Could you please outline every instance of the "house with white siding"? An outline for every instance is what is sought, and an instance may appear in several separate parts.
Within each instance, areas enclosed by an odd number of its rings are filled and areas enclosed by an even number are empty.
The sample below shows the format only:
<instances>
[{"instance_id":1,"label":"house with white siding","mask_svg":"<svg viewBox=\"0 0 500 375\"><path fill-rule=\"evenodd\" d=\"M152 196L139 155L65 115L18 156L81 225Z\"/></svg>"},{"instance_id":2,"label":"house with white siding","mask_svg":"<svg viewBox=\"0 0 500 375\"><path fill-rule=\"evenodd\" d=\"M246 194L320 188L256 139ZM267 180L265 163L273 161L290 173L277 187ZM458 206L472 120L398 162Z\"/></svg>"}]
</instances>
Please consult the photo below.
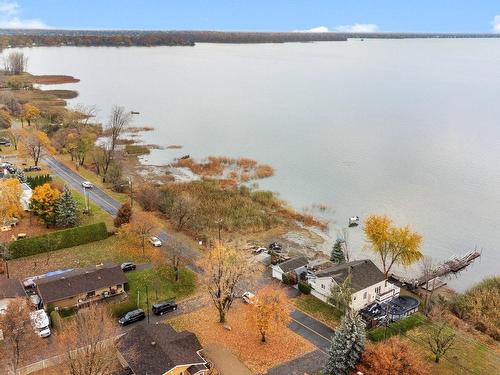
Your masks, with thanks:
<instances>
[{"instance_id":1,"label":"house with white siding","mask_svg":"<svg viewBox=\"0 0 500 375\"><path fill-rule=\"evenodd\" d=\"M313 277L308 277L308 281L312 288L311 294L323 301L327 302L333 285L343 283L349 276L351 280L351 287L353 291L351 303L351 308L357 311L374 302L383 302L393 298L399 296L400 288L388 282L384 275L372 261L367 259L338 264L332 266L315 272Z\"/></svg>"},{"instance_id":2,"label":"house with white siding","mask_svg":"<svg viewBox=\"0 0 500 375\"><path fill-rule=\"evenodd\" d=\"M307 271L307 269L309 262L307 258L303 256L300 257L297 257L278 264L272 266L272 277L282 281L282 275L291 272L295 272L298 278L301 273Z\"/></svg>"}]
</instances>

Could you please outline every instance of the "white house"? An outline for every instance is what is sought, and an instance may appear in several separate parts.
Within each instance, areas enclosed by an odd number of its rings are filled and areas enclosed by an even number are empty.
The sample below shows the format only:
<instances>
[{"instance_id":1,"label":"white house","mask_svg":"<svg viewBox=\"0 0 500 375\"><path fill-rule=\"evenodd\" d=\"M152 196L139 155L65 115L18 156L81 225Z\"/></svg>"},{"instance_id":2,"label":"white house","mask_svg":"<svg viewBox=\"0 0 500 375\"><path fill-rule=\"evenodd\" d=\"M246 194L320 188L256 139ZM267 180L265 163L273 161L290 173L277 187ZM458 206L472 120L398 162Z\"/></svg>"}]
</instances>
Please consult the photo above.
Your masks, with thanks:
<instances>
[{"instance_id":1,"label":"white house","mask_svg":"<svg viewBox=\"0 0 500 375\"><path fill-rule=\"evenodd\" d=\"M272 277L282 281L282 275L292 271L296 272L297 276L300 276L301 273L307 271L307 267L309 262L307 258L303 256L294 258L278 264L272 266Z\"/></svg>"},{"instance_id":2,"label":"white house","mask_svg":"<svg viewBox=\"0 0 500 375\"><path fill-rule=\"evenodd\" d=\"M308 281L312 288L311 294L323 301L327 302L331 289L334 284L340 284L344 282L350 274L351 280L351 287L353 290L351 306L354 310L359 310L376 301L382 302L398 296L400 289L386 280L385 276L371 260L359 260L346 263L337 264L331 267L316 272L314 277L310 277Z\"/></svg>"}]
</instances>

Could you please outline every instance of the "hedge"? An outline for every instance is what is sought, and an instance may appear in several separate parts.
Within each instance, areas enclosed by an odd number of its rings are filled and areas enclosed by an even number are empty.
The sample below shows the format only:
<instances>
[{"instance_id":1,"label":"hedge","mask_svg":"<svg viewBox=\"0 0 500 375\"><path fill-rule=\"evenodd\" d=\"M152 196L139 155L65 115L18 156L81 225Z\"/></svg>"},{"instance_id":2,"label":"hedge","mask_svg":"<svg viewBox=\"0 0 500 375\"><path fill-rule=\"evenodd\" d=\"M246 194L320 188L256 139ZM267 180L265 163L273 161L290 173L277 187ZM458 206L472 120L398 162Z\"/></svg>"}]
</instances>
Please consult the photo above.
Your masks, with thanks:
<instances>
[{"instance_id":1,"label":"hedge","mask_svg":"<svg viewBox=\"0 0 500 375\"><path fill-rule=\"evenodd\" d=\"M393 323L389 324L386 332L386 327L382 326L373 329L367 332L367 336L371 341L376 342L381 341L388 338L399 334L403 334L421 324L425 323L426 319L424 316L419 313L416 313L406 318Z\"/></svg>"},{"instance_id":2,"label":"hedge","mask_svg":"<svg viewBox=\"0 0 500 375\"><path fill-rule=\"evenodd\" d=\"M9 246L11 254L10 259L15 259L65 248L72 247L100 240L106 239L108 236L106 225L102 222L94 224L61 230L44 235L35 237L30 237L12 242Z\"/></svg>"},{"instance_id":3,"label":"hedge","mask_svg":"<svg viewBox=\"0 0 500 375\"><path fill-rule=\"evenodd\" d=\"M311 292L312 287L306 282L302 281L299 281L298 286L299 291L304 294L309 295Z\"/></svg>"}]
</instances>

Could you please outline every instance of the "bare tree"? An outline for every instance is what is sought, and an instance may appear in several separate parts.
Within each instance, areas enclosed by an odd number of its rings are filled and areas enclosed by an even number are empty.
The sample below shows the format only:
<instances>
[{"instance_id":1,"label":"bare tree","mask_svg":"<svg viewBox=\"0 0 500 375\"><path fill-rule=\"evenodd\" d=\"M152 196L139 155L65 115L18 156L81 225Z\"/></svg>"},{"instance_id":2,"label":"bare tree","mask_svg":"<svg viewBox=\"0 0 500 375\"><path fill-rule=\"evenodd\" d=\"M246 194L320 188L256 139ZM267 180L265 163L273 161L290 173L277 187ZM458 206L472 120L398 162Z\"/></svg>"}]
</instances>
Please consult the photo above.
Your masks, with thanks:
<instances>
[{"instance_id":1,"label":"bare tree","mask_svg":"<svg viewBox=\"0 0 500 375\"><path fill-rule=\"evenodd\" d=\"M9 129L7 132L7 136L10 141L14 147L14 148L16 151L18 150L19 142L23 136L20 130L18 129Z\"/></svg>"},{"instance_id":2,"label":"bare tree","mask_svg":"<svg viewBox=\"0 0 500 375\"><path fill-rule=\"evenodd\" d=\"M427 343L429 348L435 357L435 362L439 363L441 357L445 355L447 351L452 348L456 337L455 333L443 322L439 322L431 327L427 337Z\"/></svg>"},{"instance_id":3,"label":"bare tree","mask_svg":"<svg viewBox=\"0 0 500 375\"><path fill-rule=\"evenodd\" d=\"M28 155L32 158L35 166L37 166L42 154L46 151L52 152L53 150L48 137L45 133L35 130L29 134L26 140L25 144Z\"/></svg>"},{"instance_id":4,"label":"bare tree","mask_svg":"<svg viewBox=\"0 0 500 375\"><path fill-rule=\"evenodd\" d=\"M3 262L4 264L3 268L7 278L9 278L9 274L8 261L12 255L12 252L7 244L3 242L0 242L0 258Z\"/></svg>"},{"instance_id":5,"label":"bare tree","mask_svg":"<svg viewBox=\"0 0 500 375\"><path fill-rule=\"evenodd\" d=\"M176 230L179 231L183 229L185 225L195 217L198 207L198 202L187 193L181 193L176 197L170 210L170 216L177 222L176 226Z\"/></svg>"},{"instance_id":6,"label":"bare tree","mask_svg":"<svg viewBox=\"0 0 500 375\"><path fill-rule=\"evenodd\" d=\"M179 275L182 263L183 263L182 250L180 246L182 245L175 243L173 242L175 241L171 241L167 244L167 248L168 256L173 273L175 282L179 281Z\"/></svg>"},{"instance_id":7,"label":"bare tree","mask_svg":"<svg viewBox=\"0 0 500 375\"><path fill-rule=\"evenodd\" d=\"M116 328L106 307L93 304L87 308L81 309L73 319L65 324L64 330L60 337L60 345L65 358L64 365L70 375L106 375L111 373L116 363L115 340L117 333Z\"/></svg>"},{"instance_id":8,"label":"bare tree","mask_svg":"<svg viewBox=\"0 0 500 375\"><path fill-rule=\"evenodd\" d=\"M434 262L431 257L426 256L422 258L420 268L421 268L422 276L426 279L425 303L424 312L427 316L431 310L432 306L432 296L434 291L435 285L435 273L436 267Z\"/></svg>"},{"instance_id":9,"label":"bare tree","mask_svg":"<svg viewBox=\"0 0 500 375\"><path fill-rule=\"evenodd\" d=\"M15 374L24 361L31 356L35 350L40 348L43 344L42 340L35 332L31 324L30 315L30 311L25 298L18 297L9 303L4 314L0 315L0 329L3 334L3 341L0 341L0 359L5 361L4 365L8 367Z\"/></svg>"},{"instance_id":10,"label":"bare tree","mask_svg":"<svg viewBox=\"0 0 500 375\"><path fill-rule=\"evenodd\" d=\"M103 155L102 176L103 182L106 182L106 176L109 167L116 155L116 148L119 138L124 130L130 124L131 118L130 112L125 111L124 107L114 106L111 113L110 118L104 132L107 138L102 144Z\"/></svg>"},{"instance_id":11,"label":"bare tree","mask_svg":"<svg viewBox=\"0 0 500 375\"><path fill-rule=\"evenodd\" d=\"M236 295L237 285L244 280L249 280L251 276L251 269L243 256L234 249L225 247L219 245L209 251L202 263L202 267L204 270L204 282L213 303L219 314L219 322L223 324L226 320L226 315L230 308Z\"/></svg>"},{"instance_id":12,"label":"bare tree","mask_svg":"<svg viewBox=\"0 0 500 375\"><path fill-rule=\"evenodd\" d=\"M23 73L27 68L28 59L23 52L12 52L4 57L4 70L9 74L17 75Z\"/></svg>"}]
</instances>

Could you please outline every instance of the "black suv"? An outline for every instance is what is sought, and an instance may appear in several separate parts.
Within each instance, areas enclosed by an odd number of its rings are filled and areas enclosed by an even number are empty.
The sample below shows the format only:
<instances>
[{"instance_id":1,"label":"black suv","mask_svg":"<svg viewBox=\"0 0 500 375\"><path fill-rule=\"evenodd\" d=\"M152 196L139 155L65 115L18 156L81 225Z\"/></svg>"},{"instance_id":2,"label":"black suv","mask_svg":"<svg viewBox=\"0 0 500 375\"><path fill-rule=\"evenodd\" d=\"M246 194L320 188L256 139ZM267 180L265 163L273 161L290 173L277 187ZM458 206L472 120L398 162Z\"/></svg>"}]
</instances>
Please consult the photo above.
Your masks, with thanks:
<instances>
[{"instance_id":1,"label":"black suv","mask_svg":"<svg viewBox=\"0 0 500 375\"><path fill-rule=\"evenodd\" d=\"M121 264L121 268L123 272L132 271L136 269L136 264L135 264L131 262L126 262Z\"/></svg>"},{"instance_id":2,"label":"black suv","mask_svg":"<svg viewBox=\"0 0 500 375\"><path fill-rule=\"evenodd\" d=\"M136 309L128 312L119 319L118 322L120 325L124 326L132 323L138 321L145 319L145 314L144 310L140 309Z\"/></svg>"},{"instance_id":3,"label":"black suv","mask_svg":"<svg viewBox=\"0 0 500 375\"><path fill-rule=\"evenodd\" d=\"M31 166L24 168L23 171L26 172L37 171L41 171L41 167L37 166Z\"/></svg>"},{"instance_id":4,"label":"black suv","mask_svg":"<svg viewBox=\"0 0 500 375\"><path fill-rule=\"evenodd\" d=\"M167 301L158 302L152 306L152 310L155 315L162 315L167 312L174 311L177 309L177 305L175 301L173 300L169 300Z\"/></svg>"}]
</instances>

